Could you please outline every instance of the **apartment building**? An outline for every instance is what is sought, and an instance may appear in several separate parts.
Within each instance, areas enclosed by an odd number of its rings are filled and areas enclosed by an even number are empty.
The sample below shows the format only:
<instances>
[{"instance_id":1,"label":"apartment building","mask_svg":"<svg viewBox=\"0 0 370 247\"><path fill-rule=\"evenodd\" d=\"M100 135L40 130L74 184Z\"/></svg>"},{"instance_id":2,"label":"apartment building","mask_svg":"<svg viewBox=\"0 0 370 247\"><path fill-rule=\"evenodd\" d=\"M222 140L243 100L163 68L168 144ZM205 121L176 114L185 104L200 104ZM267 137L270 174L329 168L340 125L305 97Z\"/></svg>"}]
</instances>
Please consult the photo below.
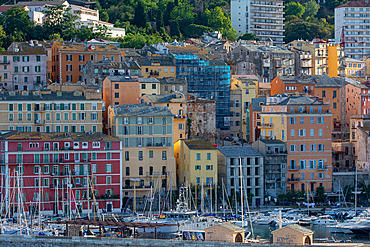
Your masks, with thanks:
<instances>
[{"instance_id":1,"label":"apartment building","mask_svg":"<svg viewBox=\"0 0 370 247\"><path fill-rule=\"evenodd\" d=\"M358 78L365 77L366 73L366 61L350 58L345 58L345 62L346 66L345 71L346 76L352 78Z\"/></svg>"},{"instance_id":2,"label":"apartment building","mask_svg":"<svg viewBox=\"0 0 370 247\"><path fill-rule=\"evenodd\" d=\"M26 43L18 43L14 42L8 47L7 51L0 51L0 84L4 90L33 90L35 86L43 86L47 84L47 55L45 50L41 47L30 46Z\"/></svg>"},{"instance_id":3,"label":"apartment building","mask_svg":"<svg viewBox=\"0 0 370 247\"><path fill-rule=\"evenodd\" d=\"M244 41L240 41L241 43L231 51L230 59L234 64L232 65L234 73L232 74L241 75L255 75L259 77L261 82L270 82L275 76L281 76L294 75L295 71L295 56L294 52L280 46L275 46L270 43L272 42L267 42L255 44Z\"/></svg>"},{"instance_id":4,"label":"apartment building","mask_svg":"<svg viewBox=\"0 0 370 247\"><path fill-rule=\"evenodd\" d=\"M158 193L170 190L176 191L176 170L174 154L174 115L166 107L150 106L143 104L127 104L125 105L119 105L109 106L109 123L114 135L122 141L122 153L123 157L122 172L124 203L134 195L130 195L135 185L136 193L137 208L143 208L149 194L154 197ZM130 203L132 206L132 199Z\"/></svg>"},{"instance_id":5,"label":"apartment building","mask_svg":"<svg viewBox=\"0 0 370 247\"><path fill-rule=\"evenodd\" d=\"M74 82L83 81L83 70L84 66L88 60L97 61L105 61L118 62L125 61L124 56L124 51L120 50L114 45L88 45L83 43L79 43L54 41L52 45L52 76L51 80L56 81L60 83L69 82Z\"/></svg>"},{"instance_id":6,"label":"apartment building","mask_svg":"<svg viewBox=\"0 0 370 247\"><path fill-rule=\"evenodd\" d=\"M77 213L81 214L98 215L104 212L120 212L122 195L121 188L122 184L120 175L122 162L121 144L120 140L100 133L87 132L83 133L48 133L34 132L22 133L18 131L5 131L0 135L1 149L0 147L1 160L0 164L2 181L0 188L4 200L8 202L5 206L10 212L17 211L20 200L24 210L30 214L36 211L41 211L45 214Z\"/></svg>"},{"instance_id":7,"label":"apartment building","mask_svg":"<svg viewBox=\"0 0 370 247\"><path fill-rule=\"evenodd\" d=\"M259 114L262 112L262 105L266 105L266 97L262 97L264 98L253 98L252 101L250 109L250 137L249 142L251 143L255 141L259 138L260 134L261 119Z\"/></svg>"},{"instance_id":8,"label":"apartment building","mask_svg":"<svg viewBox=\"0 0 370 247\"><path fill-rule=\"evenodd\" d=\"M259 139L252 144L253 148L263 156L264 160L264 192L265 196L271 196L276 199L279 194L286 194L287 190L286 186L287 180L287 150L286 143L280 140L264 139Z\"/></svg>"},{"instance_id":9,"label":"apartment building","mask_svg":"<svg viewBox=\"0 0 370 247\"><path fill-rule=\"evenodd\" d=\"M214 186L218 184L218 174L217 153L217 149L209 142L204 140L198 139L192 140L178 140L174 145L174 152L176 160L177 168L177 177L178 185L182 185L184 186L188 183L192 187L196 186L199 187L203 186L206 187Z\"/></svg>"},{"instance_id":10,"label":"apartment building","mask_svg":"<svg viewBox=\"0 0 370 247\"><path fill-rule=\"evenodd\" d=\"M252 99L257 97L258 93L258 82L257 78L253 79L249 79L239 78L240 79L235 79L231 82L230 101L230 137L237 137L240 139L249 140L250 136L250 107Z\"/></svg>"},{"instance_id":11,"label":"apartment building","mask_svg":"<svg viewBox=\"0 0 370 247\"><path fill-rule=\"evenodd\" d=\"M171 111L174 116L174 137L173 141L175 142L180 139L185 139L188 137L185 135L187 124L187 110L186 99L185 95L179 92L165 95L143 95L140 99L141 103L144 103L150 106L168 107L166 108ZM155 79L154 77L150 79Z\"/></svg>"},{"instance_id":12,"label":"apartment building","mask_svg":"<svg viewBox=\"0 0 370 247\"><path fill-rule=\"evenodd\" d=\"M186 126L186 134L188 139L201 139L209 141L215 144L216 136L216 117L215 113L216 109L216 100L214 99L199 98L189 93L187 96L187 108L188 118Z\"/></svg>"},{"instance_id":13,"label":"apartment building","mask_svg":"<svg viewBox=\"0 0 370 247\"><path fill-rule=\"evenodd\" d=\"M364 131L365 130L370 126L370 116L368 115L352 115L350 119L350 141L352 144L353 152L352 152L355 163L358 159L359 161L358 156L361 156L364 161L364 156L366 152L361 154L359 153L361 148L361 145L366 145L363 147L367 147L364 139L361 140L363 141L358 142L358 135L361 134L362 130L358 130L358 127L362 127ZM363 138L366 136L362 135Z\"/></svg>"},{"instance_id":14,"label":"apartment building","mask_svg":"<svg viewBox=\"0 0 370 247\"><path fill-rule=\"evenodd\" d=\"M350 125L351 120L352 116L359 115L369 115L370 113L370 83L366 82L362 83L358 83L352 80L347 79L346 82L348 82L345 87L346 95L346 121L347 125Z\"/></svg>"},{"instance_id":15,"label":"apartment building","mask_svg":"<svg viewBox=\"0 0 370 247\"><path fill-rule=\"evenodd\" d=\"M335 8L334 12L335 24L335 39L338 40L344 39L345 45L345 53L346 57L355 59L364 60L367 55L370 51L370 34L369 30L370 26L370 3L363 1L351 1L346 3Z\"/></svg>"},{"instance_id":16,"label":"apartment building","mask_svg":"<svg viewBox=\"0 0 370 247\"><path fill-rule=\"evenodd\" d=\"M165 78L160 78L158 79L160 83L160 93L161 95L165 94L169 94L175 92L180 92L186 94L187 94L187 81L184 79L179 79L175 77L163 77Z\"/></svg>"},{"instance_id":17,"label":"apartment building","mask_svg":"<svg viewBox=\"0 0 370 247\"><path fill-rule=\"evenodd\" d=\"M31 132L35 131L40 132L101 132L102 128L102 104L101 93L96 92L78 91L78 90L71 92L58 90L54 91L50 89L42 89L44 90L24 91L1 91L0 94L0 125L2 130L18 130L22 132Z\"/></svg>"},{"instance_id":18,"label":"apartment building","mask_svg":"<svg viewBox=\"0 0 370 247\"><path fill-rule=\"evenodd\" d=\"M242 186L243 190L243 197L248 199L250 207L258 207L264 205L264 181L263 156L250 146L246 146L244 147L219 147L217 157L218 161L219 183L224 183L224 188L226 188L228 195L234 197L236 201L240 202L240 198L235 198L236 191L240 195Z\"/></svg>"},{"instance_id":19,"label":"apartment building","mask_svg":"<svg viewBox=\"0 0 370 247\"><path fill-rule=\"evenodd\" d=\"M287 177L287 191L297 190L306 191L306 189L314 193L317 187L321 186L325 188L325 191L332 191L332 158L331 119L332 115L329 104L325 104L308 96L285 96L280 95L272 97L267 97L267 105L262 105L262 112L259 114L261 118L261 139L275 139L287 142L288 153L287 162L288 166Z\"/></svg>"},{"instance_id":20,"label":"apartment building","mask_svg":"<svg viewBox=\"0 0 370 247\"><path fill-rule=\"evenodd\" d=\"M156 78L139 78L139 83L140 85L139 90L139 94L140 96L147 95L160 95L160 81Z\"/></svg>"},{"instance_id":21,"label":"apartment building","mask_svg":"<svg viewBox=\"0 0 370 247\"><path fill-rule=\"evenodd\" d=\"M96 61L90 60L86 62L83 68L83 81L88 85L97 85L101 86L103 84L103 80L108 76L127 76L135 78L136 77L141 77L141 68L136 61L126 62L124 61L120 62L102 61Z\"/></svg>"},{"instance_id":22,"label":"apartment building","mask_svg":"<svg viewBox=\"0 0 370 247\"><path fill-rule=\"evenodd\" d=\"M301 76L283 76L274 78L271 82L271 95L276 95L285 93L292 94L298 92L302 94L306 94L312 96L314 96L321 100L325 104L329 104L332 115L332 128L336 129L340 128L340 86L335 80L331 78L327 75L323 75L309 76L299 75Z\"/></svg>"},{"instance_id":23,"label":"apartment building","mask_svg":"<svg viewBox=\"0 0 370 247\"><path fill-rule=\"evenodd\" d=\"M275 1L271 0L258 1L236 0L231 0L231 17L232 27L241 35L245 33L253 33L263 41L273 40L274 44L283 44L284 34L284 9L285 7L282 0Z\"/></svg>"},{"instance_id":24,"label":"apartment building","mask_svg":"<svg viewBox=\"0 0 370 247\"><path fill-rule=\"evenodd\" d=\"M216 127L222 131L226 131L230 129L227 120L230 116L230 112L229 108L230 102L230 67L226 65L226 63L219 59L211 56L199 55L174 55L176 60L176 78L186 79L188 83L188 93L191 93L198 97L216 100Z\"/></svg>"},{"instance_id":25,"label":"apartment building","mask_svg":"<svg viewBox=\"0 0 370 247\"><path fill-rule=\"evenodd\" d=\"M333 140L332 145L332 156L333 168L333 172L342 172L353 171L355 168L354 151L354 147L353 143L348 140L343 140L339 139L337 140Z\"/></svg>"},{"instance_id":26,"label":"apartment building","mask_svg":"<svg viewBox=\"0 0 370 247\"><path fill-rule=\"evenodd\" d=\"M154 78L175 77L176 77L176 65L173 60L173 58L167 55L159 56L161 55L154 55L152 56L148 55L137 60L138 64L141 66L142 70L142 76L145 78L151 77Z\"/></svg>"}]
</instances>

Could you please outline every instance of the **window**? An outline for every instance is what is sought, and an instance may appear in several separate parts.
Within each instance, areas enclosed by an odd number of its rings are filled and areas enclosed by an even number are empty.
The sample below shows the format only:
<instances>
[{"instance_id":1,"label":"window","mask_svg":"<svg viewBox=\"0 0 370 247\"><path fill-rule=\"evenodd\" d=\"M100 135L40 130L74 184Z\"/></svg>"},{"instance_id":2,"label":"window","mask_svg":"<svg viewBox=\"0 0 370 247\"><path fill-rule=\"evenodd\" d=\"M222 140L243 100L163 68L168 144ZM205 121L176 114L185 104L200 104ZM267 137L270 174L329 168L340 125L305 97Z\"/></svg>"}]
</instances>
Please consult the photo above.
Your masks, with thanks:
<instances>
[{"instance_id":1,"label":"window","mask_svg":"<svg viewBox=\"0 0 370 247\"><path fill-rule=\"evenodd\" d=\"M146 84L142 83L144 84L141 84L141 89L146 89Z\"/></svg>"},{"instance_id":2,"label":"window","mask_svg":"<svg viewBox=\"0 0 370 247\"><path fill-rule=\"evenodd\" d=\"M151 124L153 124L153 118L151 117L148 118L148 123Z\"/></svg>"},{"instance_id":3,"label":"window","mask_svg":"<svg viewBox=\"0 0 370 247\"><path fill-rule=\"evenodd\" d=\"M280 135L282 135L282 139L285 140L285 130L282 130L282 134Z\"/></svg>"},{"instance_id":4,"label":"window","mask_svg":"<svg viewBox=\"0 0 370 247\"><path fill-rule=\"evenodd\" d=\"M201 160L201 155L202 154L198 153L196 155L196 160Z\"/></svg>"},{"instance_id":5,"label":"window","mask_svg":"<svg viewBox=\"0 0 370 247\"><path fill-rule=\"evenodd\" d=\"M126 167L126 176L130 176L130 167Z\"/></svg>"},{"instance_id":6,"label":"window","mask_svg":"<svg viewBox=\"0 0 370 247\"><path fill-rule=\"evenodd\" d=\"M152 89L156 89L156 84L152 84Z\"/></svg>"},{"instance_id":7,"label":"window","mask_svg":"<svg viewBox=\"0 0 370 247\"><path fill-rule=\"evenodd\" d=\"M79 61L84 61L85 60L84 55L79 55Z\"/></svg>"},{"instance_id":8,"label":"window","mask_svg":"<svg viewBox=\"0 0 370 247\"><path fill-rule=\"evenodd\" d=\"M311 151L316 151L316 144L311 144Z\"/></svg>"},{"instance_id":9,"label":"window","mask_svg":"<svg viewBox=\"0 0 370 247\"><path fill-rule=\"evenodd\" d=\"M319 129L319 136L322 136L323 134L322 129Z\"/></svg>"},{"instance_id":10,"label":"window","mask_svg":"<svg viewBox=\"0 0 370 247\"><path fill-rule=\"evenodd\" d=\"M23 109L23 105L22 104L18 104L18 111L22 111Z\"/></svg>"},{"instance_id":11,"label":"window","mask_svg":"<svg viewBox=\"0 0 370 247\"><path fill-rule=\"evenodd\" d=\"M324 173L318 173L318 179L324 179Z\"/></svg>"},{"instance_id":12,"label":"window","mask_svg":"<svg viewBox=\"0 0 370 247\"><path fill-rule=\"evenodd\" d=\"M291 136L294 137L295 136L295 132L294 129L291 129Z\"/></svg>"},{"instance_id":13,"label":"window","mask_svg":"<svg viewBox=\"0 0 370 247\"><path fill-rule=\"evenodd\" d=\"M167 160L167 152L166 151L162 151L162 160Z\"/></svg>"},{"instance_id":14,"label":"window","mask_svg":"<svg viewBox=\"0 0 370 247\"><path fill-rule=\"evenodd\" d=\"M72 61L72 55L71 54L67 54L66 57L66 61Z\"/></svg>"},{"instance_id":15,"label":"window","mask_svg":"<svg viewBox=\"0 0 370 247\"><path fill-rule=\"evenodd\" d=\"M153 158L153 151L151 149L149 152L149 158Z\"/></svg>"},{"instance_id":16,"label":"window","mask_svg":"<svg viewBox=\"0 0 370 247\"><path fill-rule=\"evenodd\" d=\"M125 151L125 161L129 161L129 151Z\"/></svg>"},{"instance_id":17,"label":"window","mask_svg":"<svg viewBox=\"0 0 370 247\"><path fill-rule=\"evenodd\" d=\"M111 179L112 181L111 176L107 176L106 179L106 184L111 184Z\"/></svg>"},{"instance_id":18,"label":"window","mask_svg":"<svg viewBox=\"0 0 370 247\"><path fill-rule=\"evenodd\" d=\"M324 117L317 117L317 124L324 124Z\"/></svg>"},{"instance_id":19,"label":"window","mask_svg":"<svg viewBox=\"0 0 370 247\"><path fill-rule=\"evenodd\" d=\"M296 124L296 118L294 117L290 117L289 119L289 123L292 124Z\"/></svg>"},{"instance_id":20,"label":"window","mask_svg":"<svg viewBox=\"0 0 370 247\"><path fill-rule=\"evenodd\" d=\"M299 129L299 136L302 137L306 136L306 130L304 129Z\"/></svg>"},{"instance_id":21,"label":"window","mask_svg":"<svg viewBox=\"0 0 370 247\"><path fill-rule=\"evenodd\" d=\"M14 107L14 105L13 104L9 104L9 111L13 111Z\"/></svg>"},{"instance_id":22,"label":"window","mask_svg":"<svg viewBox=\"0 0 370 247\"><path fill-rule=\"evenodd\" d=\"M316 168L321 169L325 169L325 161L323 159L319 159L318 162L318 167Z\"/></svg>"},{"instance_id":23,"label":"window","mask_svg":"<svg viewBox=\"0 0 370 247\"><path fill-rule=\"evenodd\" d=\"M303 152L306 151L306 144L300 144L299 147L299 151Z\"/></svg>"},{"instance_id":24,"label":"window","mask_svg":"<svg viewBox=\"0 0 370 247\"><path fill-rule=\"evenodd\" d=\"M8 116L8 121L14 121L14 114L12 113L11 112Z\"/></svg>"},{"instance_id":25,"label":"window","mask_svg":"<svg viewBox=\"0 0 370 247\"><path fill-rule=\"evenodd\" d=\"M300 123L303 124L304 124L304 117L300 117Z\"/></svg>"},{"instance_id":26,"label":"window","mask_svg":"<svg viewBox=\"0 0 370 247\"><path fill-rule=\"evenodd\" d=\"M316 160L309 160L309 169L316 169Z\"/></svg>"},{"instance_id":27,"label":"window","mask_svg":"<svg viewBox=\"0 0 370 247\"><path fill-rule=\"evenodd\" d=\"M107 152L106 157L107 160L110 160L111 158L111 153L109 152Z\"/></svg>"},{"instance_id":28,"label":"window","mask_svg":"<svg viewBox=\"0 0 370 247\"><path fill-rule=\"evenodd\" d=\"M98 120L98 116L97 113L91 113L91 120L94 121Z\"/></svg>"},{"instance_id":29,"label":"window","mask_svg":"<svg viewBox=\"0 0 370 247\"><path fill-rule=\"evenodd\" d=\"M61 114L60 113L56 113L56 119L54 120L59 121L61 120Z\"/></svg>"},{"instance_id":30,"label":"window","mask_svg":"<svg viewBox=\"0 0 370 247\"><path fill-rule=\"evenodd\" d=\"M66 80L70 82L71 80L72 82L72 75L66 75Z\"/></svg>"},{"instance_id":31,"label":"window","mask_svg":"<svg viewBox=\"0 0 370 247\"><path fill-rule=\"evenodd\" d=\"M113 168L112 164L106 164L105 169L106 172L109 173L113 172L113 171L112 167Z\"/></svg>"},{"instance_id":32,"label":"window","mask_svg":"<svg viewBox=\"0 0 370 247\"><path fill-rule=\"evenodd\" d=\"M296 150L296 145L290 145L290 150L291 152L295 152Z\"/></svg>"},{"instance_id":33,"label":"window","mask_svg":"<svg viewBox=\"0 0 370 247\"><path fill-rule=\"evenodd\" d=\"M18 113L18 121L23 121L23 114L22 113Z\"/></svg>"},{"instance_id":34,"label":"window","mask_svg":"<svg viewBox=\"0 0 370 247\"><path fill-rule=\"evenodd\" d=\"M80 103L80 110L85 110L85 104L84 103Z\"/></svg>"},{"instance_id":35,"label":"window","mask_svg":"<svg viewBox=\"0 0 370 247\"><path fill-rule=\"evenodd\" d=\"M310 129L310 136L314 136L314 129Z\"/></svg>"},{"instance_id":36,"label":"window","mask_svg":"<svg viewBox=\"0 0 370 247\"><path fill-rule=\"evenodd\" d=\"M306 169L306 160L300 160L299 163L300 164L299 169Z\"/></svg>"},{"instance_id":37,"label":"window","mask_svg":"<svg viewBox=\"0 0 370 247\"><path fill-rule=\"evenodd\" d=\"M213 170L213 165L206 165L206 170Z\"/></svg>"},{"instance_id":38,"label":"window","mask_svg":"<svg viewBox=\"0 0 370 247\"><path fill-rule=\"evenodd\" d=\"M138 151L138 158L139 160L143 160L143 151Z\"/></svg>"},{"instance_id":39,"label":"window","mask_svg":"<svg viewBox=\"0 0 370 247\"><path fill-rule=\"evenodd\" d=\"M325 151L324 148L324 144L318 144L317 147L318 151Z\"/></svg>"},{"instance_id":40,"label":"window","mask_svg":"<svg viewBox=\"0 0 370 247\"><path fill-rule=\"evenodd\" d=\"M207 160L211 160L211 153L207 153Z\"/></svg>"},{"instance_id":41,"label":"window","mask_svg":"<svg viewBox=\"0 0 370 247\"><path fill-rule=\"evenodd\" d=\"M116 92L115 94L115 98L119 98L119 93Z\"/></svg>"},{"instance_id":42,"label":"window","mask_svg":"<svg viewBox=\"0 0 370 247\"><path fill-rule=\"evenodd\" d=\"M201 170L201 166L200 165L196 165L195 168L195 170Z\"/></svg>"}]
</instances>

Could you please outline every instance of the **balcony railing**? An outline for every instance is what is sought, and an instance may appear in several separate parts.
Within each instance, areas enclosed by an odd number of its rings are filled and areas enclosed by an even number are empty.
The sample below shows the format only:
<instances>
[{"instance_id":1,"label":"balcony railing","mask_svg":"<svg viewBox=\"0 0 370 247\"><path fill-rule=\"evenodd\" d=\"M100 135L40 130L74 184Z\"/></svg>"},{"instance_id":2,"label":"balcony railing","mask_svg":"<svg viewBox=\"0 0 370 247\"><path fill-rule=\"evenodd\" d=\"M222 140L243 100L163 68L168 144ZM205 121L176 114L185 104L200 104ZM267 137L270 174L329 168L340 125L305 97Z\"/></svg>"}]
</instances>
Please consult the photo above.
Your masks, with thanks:
<instances>
[{"instance_id":1,"label":"balcony railing","mask_svg":"<svg viewBox=\"0 0 370 247\"><path fill-rule=\"evenodd\" d=\"M34 122L36 125L44 125L45 124L45 120L36 119Z\"/></svg>"},{"instance_id":2,"label":"balcony railing","mask_svg":"<svg viewBox=\"0 0 370 247\"><path fill-rule=\"evenodd\" d=\"M288 178L287 181L290 182L296 182L300 181L300 178Z\"/></svg>"}]
</instances>

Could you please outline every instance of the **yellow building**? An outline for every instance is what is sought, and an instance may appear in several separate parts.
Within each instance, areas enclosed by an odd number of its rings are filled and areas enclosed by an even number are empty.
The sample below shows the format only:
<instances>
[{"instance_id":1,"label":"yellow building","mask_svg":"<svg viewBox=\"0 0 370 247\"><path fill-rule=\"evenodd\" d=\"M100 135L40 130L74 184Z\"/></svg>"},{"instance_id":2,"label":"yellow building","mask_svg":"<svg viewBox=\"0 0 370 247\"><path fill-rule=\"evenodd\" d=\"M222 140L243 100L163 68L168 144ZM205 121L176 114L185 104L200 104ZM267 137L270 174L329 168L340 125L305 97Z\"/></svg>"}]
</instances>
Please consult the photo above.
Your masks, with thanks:
<instances>
[{"instance_id":1,"label":"yellow building","mask_svg":"<svg viewBox=\"0 0 370 247\"><path fill-rule=\"evenodd\" d=\"M186 99L185 95L179 92L163 95L143 95L141 98L141 102L148 104L146 105L154 106L167 107L171 112L174 116L174 142L180 139L186 139L186 134L185 136L186 128L187 114Z\"/></svg>"},{"instance_id":2,"label":"yellow building","mask_svg":"<svg viewBox=\"0 0 370 247\"><path fill-rule=\"evenodd\" d=\"M218 180L217 173L218 173L217 160L217 149L211 143L204 140L178 140L174 145L174 152L176 160L176 165L178 185L186 185L186 181L191 186L208 186L216 184Z\"/></svg>"},{"instance_id":3,"label":"yellow building","mask_svg":"<svg viewBox=\"0 0 370 247\"><path fill-rule=\"evenodd\" d=\"M345 59L346 67L346 76L351 78L364 77L365 77L366 73L366 61L359 60L351 58L347 58Z\"/></svg>"},{"instance_id":4,"label":"yellow building","mask_svg":"<svg viewBox=\"0 0 370 247\"><path fill-rule=\"evenodd\" d=\"M328 73L327 75L332 78L332 77L336 77L339 76L340 58L340 49L339 45L330 44L327 46L328 54Z\"/></svg>"},{"instance_id":5,"label":"yellow building","mask_svg":"<svg viewBox=\"0 0 370 247\"><path fill-rule=\"evenodd\" d=\"M139 84L140 82L139 88L139 92L140 96L147 95L159 95L160 93L160 82L158 79L154 78L139 78Z\"/></svg>"},{"instance_id":6,"label":"yellow building","mask_svg":"<svg viewBox=\"0 0 370 247\"><path fill-rule=\"evenodd\" d=\"M154 56L149 56L142 58L141 58L137 61L138 63L141 67L142 72L142 76L145 78L152 77L157 78L172 77L176 77L176 65L170 56L156 56L152 55Z\"/></svg>"},{"instance_id":7,"label":"yellow building","mask_svg":"<svg viewBox=\"0 0 370 247\"><path fill-rule=\"evenodd\" d=\"M147 197L151 195L156 198L155 195L161 191L171 189L176 191L176 170L173 145L174 133L174 117L172 113L164 107L156 107L139 104L128 104L126 105L119 105L109 106L108 114L112 124L113 134L117 137L122 140L122 165L122 177L123 183L124 201L129 199L131 193L133 193L133 186L135 186L137 209L140 209L147 201ZM156 206L154 202L152 206Z\"/></svg>"},{"instance_id":8,"label":"yellow building","mask_svg":"<svg viewBox=\"0 0 370 247\"><path fill-rule=\"evenodd\" d=\"M241 78L235 79L231 82L230 101L230 121L232 122L230 125L230 137L236 137L241 138L245 140L249 140L250 134L249 117L249 107L253 98L257 98L258 92L258 81L257 77L254 79L249 79Z\"/></svg>"}]
</instances>

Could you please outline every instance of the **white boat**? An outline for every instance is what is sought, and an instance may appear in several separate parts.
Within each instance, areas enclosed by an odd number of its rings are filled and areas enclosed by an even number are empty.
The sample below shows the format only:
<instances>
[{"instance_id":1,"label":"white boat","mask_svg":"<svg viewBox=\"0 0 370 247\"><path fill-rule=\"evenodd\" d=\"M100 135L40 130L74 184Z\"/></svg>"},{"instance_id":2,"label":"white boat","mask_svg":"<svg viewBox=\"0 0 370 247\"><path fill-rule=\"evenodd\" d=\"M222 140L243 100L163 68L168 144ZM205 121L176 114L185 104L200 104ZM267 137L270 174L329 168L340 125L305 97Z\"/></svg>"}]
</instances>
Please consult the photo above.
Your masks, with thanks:
<instances>
[{"instance_id":1,"label":"white boat","mask_svg":"<svg viewBox=\"0 0 370 247\"><path fill-rule=\"evenodd\" d=\"M316 219L311 222L315 225L319 225L323 224L326 225L330 225L337 224L337 221L333 219L333 217L329 215L324 215L320 216Z\"/></svg>"},{"instance_id":2,"label":"white boat","mask_svg":"<svg viewBox=\"0 0 370 247\"><path fill-rule=\"evenodd\" d=\"M255 219L254 223L258 224L259 225L268 225L272 223L272 221L273 223L275 219L273 218L265 217L263 218L259 218Z\"/></svg>"},{"instance_id":3,"label":"white boat","mask_svg":"<svg viewBox=\"0 0 370 247\"><path fill-rule=\"evenodd\" d=\"M326 227L330 232L335 233L351 234L352 233L351 228L356 228L366 226L370 224L370 218L361 218L355 217L355 218L348 220L344 221L343 223L339 223L335 225L333 225Z\"/></svg>"}]
</instances>

